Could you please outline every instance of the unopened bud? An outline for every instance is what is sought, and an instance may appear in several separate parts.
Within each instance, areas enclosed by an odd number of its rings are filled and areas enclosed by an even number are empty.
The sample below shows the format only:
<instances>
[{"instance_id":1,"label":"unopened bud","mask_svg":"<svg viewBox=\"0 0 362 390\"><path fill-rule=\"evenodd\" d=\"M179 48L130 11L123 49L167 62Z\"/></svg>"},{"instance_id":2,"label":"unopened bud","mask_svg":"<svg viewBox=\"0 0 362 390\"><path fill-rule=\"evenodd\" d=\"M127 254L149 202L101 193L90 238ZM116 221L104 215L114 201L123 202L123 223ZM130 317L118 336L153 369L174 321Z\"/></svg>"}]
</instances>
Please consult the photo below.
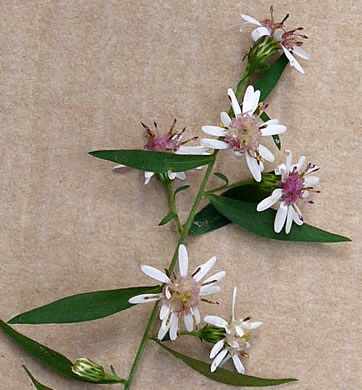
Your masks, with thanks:
<instances>
[{"instance_id":1,"label":"unopened bud","mask_svg":"<svg viewBox=\"0 0 362 390\"><path fill-rule=\"evenodd\" d=\"M102 366L88 359L84 358L78 358L73 364L71 369L73 373L91 382L98 383L102 381L106 381L110 383L119 383L123 382L123 380L114 375L107 374L104 370Z\"/></svg>"},{"instance_id":2,"label":"unopened bud","mask_svg":"<svg viewBox=\"0 0 362 390\"><path fill-rule=\"evenodd\" d=\"M281 176L275 174L271 172L269 173L263 173L262 176L262 181L256 184L264 191L270 193L274 191L276 189L280 187L279 184L281 181Z\"/></svg>"},{"instance_id":3,"label":"unopened bud","mask_svg":"<svg viewBox=\"0 0 362 390\"><path fill-rule=\"evenodd\" d=\"M263 36L258 40L250 50L248 54L248 70L249 74L260 71L264 70L267 68L266 64L270 57L275 53L281 49L280 42L276 41L272 36Z\"/></svg>"},{"instance_id":4,"label":"unopened bud","mask_svg":"<svg viewBox=\"0 0 362 390\"><path fill-rule=\"evenodd\" d=\"M211 325L207 325L199 331L199 336L201 340L204 340L210 343L215 344L219 341L225 338L226 332L224 328L213 326Z\"/></svg>"}]
</instances>

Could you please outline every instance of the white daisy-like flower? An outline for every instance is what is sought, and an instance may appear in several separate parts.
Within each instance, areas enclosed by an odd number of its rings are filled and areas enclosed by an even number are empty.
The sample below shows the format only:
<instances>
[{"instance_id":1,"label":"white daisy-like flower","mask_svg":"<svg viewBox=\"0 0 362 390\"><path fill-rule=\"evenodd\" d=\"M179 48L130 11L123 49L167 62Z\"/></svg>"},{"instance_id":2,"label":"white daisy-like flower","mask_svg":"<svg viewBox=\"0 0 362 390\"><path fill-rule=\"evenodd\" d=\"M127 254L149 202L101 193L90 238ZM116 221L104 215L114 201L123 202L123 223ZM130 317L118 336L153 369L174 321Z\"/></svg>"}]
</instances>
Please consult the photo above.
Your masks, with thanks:
<instances>
[{"instance_id":1,"label":"white daisy-like flower","mask_svg":"<svg viewBox=\"0 0 362 390\"><path fill-rule=\"evenodd\" d=\"M235 304L237 292L237 288L235 287L233 292L232 311L232 317L230 322L228 322L222 318L217 316L207 316L203 319L208 324L222 328L224 328L226 332L225 338L217 342L212 349L210 353L210 359L214 359L211 365L211 372L213 372L231 358L232 359L236 369L240 374L244 374L245 370L240 358L241 357L246 358L250 357L244 350L250 347L248 340L249 339L250 331L261 326L263 322L250 322L251 317L247 317L243 319L235 319Z\"/></svg>"},{"instance_id":2,"label":"white daisy-like flower","mask_svg":"<svg viewBox=\"0 0 362 390\"><path fill-rule=\"evenodd\" d=\"M186 329L190 332L200 323L200 315L198 307L201 301L213 303L203 297L220 292L220 287L215 285L220 280L224 277L226 273L222 271L215 274L203 281L201 280L209 271L216 261L216 257L212 257L205 263L199 266L190 274L188 272L188 255L185 245L180 245L178 251L178 272L173 272L172 276L168 276L154 267L144 265L140 268L146 275L164 284L162 291L157 294L142 294L129 299L129 303L133 304L146 303L161 300L159 317L162 323L158 333L158 337L161 341L169 330L170 340L176 340L179 327L179 319L183 316Z\"/></svg>"},{"instance_id":3,"label":"white daisy-like flower","mask_svg":"<svg viewBox=\"0 0 362 390\"><path fill-rule=\"evenodd\" d=\"M299 72L304 73L303 69L297 60L292 56L294 54L304 59L309 60L310 56L301 49L303 43L300 39L308 39L306 35L297 32L303 30L302 26L287 32L284 26L284 23L290 15L288 13L281 22L277 23L274 20L272 5L270 8L271 18L260 22L248 15L241 14L241 17L247 22L244 24L250 24L258 26L251 33L252 38L255 42L263 36L272 36L274 40L280 43L282 49L289 61L291 66L296 68Z\"/></svg>"},{"instance_id":4,"label":"white daisy-like flower","mask_svg":"<svg viewBox=\"0 0 362 390\"><path fill-rule=\"evenodd\" d=\"M185 146L186 143L197 139L199 137L194 137L190 139L183 141L182 140L186 127L180 132L174 132L176 121L175 119L167 135L157 136L148 126L143 123L142 124L149 138L148 142L143 148L148 151L167 152L184 155L199 155L208 154L207 152L208 148L200 146ZM175 172L169 171L168 176L170 180L174 180L176 178L180 180L185 180L187 175L183 172ZM145 180L144 184L148 184L151 179L154 175L154 172L150 172L146 171L144 174ZM117 169L127 167L122 164L118 164L112 168ZM157 123L154 122L155 129L158 130Z\"/></svg>"},{"instance_id":5,"label":"white daisy-like flower","mask_svg":"<svg viewBox=\"0 0 362 390\"><path fill-rule=\"evenodd\" d=\"M276 233L280 233L286 221L285 233L288 234L294 221L297 225L303 225L303 220L301 212L298 206L298 202L307 198L311 192L320 193L312 188L319 183L319 177L309 175L319 170L318 167L309 163L304 171L302 168L305 161L305 156L301 156L297 164L292 165L292 153L287 149L286 163L278 166L275 170L275 174L281 176L280 188L274 190L270 196L260 202L257 206L257 211L264 211L280 201L280 206L277 212L274 223L274 229ZM313 201L308 200L307 203L313 203Z\"/></svg>"},{"instance_id":6,"label":"white daisy-like flower","mask_svg":"<svg viewBox=\"0 0 362 390\"><path fill-rule=\"evenodd\" d=\"M247 164L252 175L257 182L261 182L261 173L264 168L263 161L274 162L274 156L271 151L259 143L261 136L270 136L280 134L286 132L286 127L279 124L279 120L273 119L263 123L259 118L263 111L259 103L260 91L254 91L254 87L250 85L246 90L241 108L232 89L228 88L228 94L235 116L232 120L226 112L220 114L222 126L203 126L202 129L206 134L223 138L218 140L206 138L201 140L201 145L207 147L215 149L232 149L235 153L236 158L245 156Z\"/></svg>"}]
</instances>

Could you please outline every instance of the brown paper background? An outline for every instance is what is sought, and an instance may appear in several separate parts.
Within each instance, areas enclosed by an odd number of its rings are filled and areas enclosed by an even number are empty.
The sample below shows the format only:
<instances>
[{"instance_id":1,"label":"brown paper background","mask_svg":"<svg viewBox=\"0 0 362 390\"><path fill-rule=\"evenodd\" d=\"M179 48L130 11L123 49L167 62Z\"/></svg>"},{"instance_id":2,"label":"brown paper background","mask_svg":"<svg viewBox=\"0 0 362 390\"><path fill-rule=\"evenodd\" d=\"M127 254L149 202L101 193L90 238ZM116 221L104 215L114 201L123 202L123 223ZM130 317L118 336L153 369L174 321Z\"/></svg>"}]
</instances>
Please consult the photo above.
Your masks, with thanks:
<instances>
[{"instance_id":1,"label":"brown paper background","mask_svg":"<svg viewBox=\"0 0 362 390\"><path fill-rule=\"evenodd\" d=\"M269 1L95 1L31 1L1 0L0 37L1 193L0 278L2 290L0 315L5 321L17 314L71 294L153 283L139 271L140 264L146 263L162 269L168 265L176 243L176 234L172 223L161 228L156 225L167 212L167 200L164 189L154 178L146 188L139 170L112 174L112 164L87 156L88 151L110 148L142 148L144 141L141 121L151 124L154 119L165 131L176 117L180 128L187 125L189 134L201 135L201 125L218 123L219 112L227 108L226 89L235 86L241 75L241 59L251 43L248 27L240 34L241 12L263 19L268 15ZM315 205L304 207L303 213L308 223L352 238L352 243L328 244L289 243L266 240L233 226L187 241L191 264L195 266L214 255L218 258L215 269L228 271L218 298L219 306L202 306L202 314L229 316L233 286L239 286L237 313L241 316L250 314L265 324L252 335L251 359L245 363L247 374L272 378L297 377L300 383L283 386L292 389L356 389L360 387L358 368L359 355L358 258L359 251L360 173L359 122L357 118L357 103L359 99L359 46L358 28L361 16L357 1L273 1L278 20L290 11L289 27L304 26L309 37L304 49L313 56L311 61L300 61L305 70L305 76L288 67L277 88L268 99L269 113L289 128L282 138L282 147L320 166L321 194L315 197ZM84 355L106 366L113 364L121 377L127 376L150 311L151 305L143 305L104 319L82 324L32 326L15 326L19 330L73 359ZM224 389L228 387L204 378L149 342L134 384L133 389ZM4 336L0 335L1 390L33 388L20 365L25 363L37 379L55 389L87 389L93 386L71 381L52 373L30 358ZM227 153L221 153L216 169L237 180L248 175L244 162L240 163ZM177 196L182 218L186 217L202 174L196 171L187 174L193 188ZM207 360L210 346L180 339L174 345L176 350ZM279 164L285 156L274 149Z\"/></svg>"}]
</instances>

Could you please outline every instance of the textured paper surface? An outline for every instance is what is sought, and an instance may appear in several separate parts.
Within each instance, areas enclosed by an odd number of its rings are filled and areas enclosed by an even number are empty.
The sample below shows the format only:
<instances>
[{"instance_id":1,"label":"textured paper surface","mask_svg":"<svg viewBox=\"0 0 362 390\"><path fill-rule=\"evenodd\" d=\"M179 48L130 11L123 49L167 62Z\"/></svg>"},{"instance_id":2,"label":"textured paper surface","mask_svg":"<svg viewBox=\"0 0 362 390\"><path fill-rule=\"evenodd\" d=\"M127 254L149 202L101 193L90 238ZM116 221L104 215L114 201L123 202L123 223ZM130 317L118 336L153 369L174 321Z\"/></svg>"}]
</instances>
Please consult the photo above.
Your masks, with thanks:
<instances>
[{"instance_id":1,"label":"textured paper surface","mask_svg":"<svg viewBox=\"0 0 362 390\"><path fill-rule=\"evenodd\" d=\"M241 59L251 43L248 27L240 34L240 12L262 19L268 16L269 1L49 1L2 0L0 16L1 165L0 178L1 253L0 278L2 293L0 316L4 321L19 313L69 295L89 291L152 284L139 270L140 264L150 264L162 269L168 265L176 243L176 233L172 224L157 228L157 224L167 213L167 198L164 190L155 179L145 188L141 171L111 173L112 164L89 157L86 152L109 148L142 148L145 141L140 121L151 124L154 119L165 131L177 117L179 129L186 125L190 134L201 135L201 125L218 124L219 112L227 109L226 88L236 86L242 71ZM291 15L287 27L304 26L309 39L304 46L313 60L301 61L305 76L288 67L277 88L268 99L268 113L289 127L282 137L282 147L320 166L321 194L314 198L316 204L304 207L303 212L307 223L353 238L353 243L329 244L311 244L268 241L230 225L216 232L186 240L191 263L194 267L214 255L218 258L215 269L228 271L218 298L219 306L202 306L202 314L229 315L234 284L239 288L237 313L241 316L251 315L265 324L253 334L250 360L245 363L247 374L272 378L297 377L300 383L282 386L291 389L358 389L361 384L358 372L359 350L358 264L360 249L360 132L357 103L359 99L359 8L356 0L307 2L274 0L275 16L281 19L288 11ZM15 326L18 330L73 359L85 356L107 367L112 363L121 377L127 376L152 305L143 305L98 321L69 325ZM197 374L153 344L148 343L133 389L228 389ZM20 365L25 363L37 379L55 389L87 389L93 386L67 380L49 371L27 356L4 336L0 335L1 388L8 390L33 388ZM245 164L238 164L230 154L222 153L216 169L236 180L249 176ZM202 174L196 171L187 175L192 188L177 197L182 217L186 217ZM208 360L209 345L178 339L173 348ZM285 156L274 149L279 164ZM216 177L211 184L220 184Z\"/></svg>"}]
</instances>

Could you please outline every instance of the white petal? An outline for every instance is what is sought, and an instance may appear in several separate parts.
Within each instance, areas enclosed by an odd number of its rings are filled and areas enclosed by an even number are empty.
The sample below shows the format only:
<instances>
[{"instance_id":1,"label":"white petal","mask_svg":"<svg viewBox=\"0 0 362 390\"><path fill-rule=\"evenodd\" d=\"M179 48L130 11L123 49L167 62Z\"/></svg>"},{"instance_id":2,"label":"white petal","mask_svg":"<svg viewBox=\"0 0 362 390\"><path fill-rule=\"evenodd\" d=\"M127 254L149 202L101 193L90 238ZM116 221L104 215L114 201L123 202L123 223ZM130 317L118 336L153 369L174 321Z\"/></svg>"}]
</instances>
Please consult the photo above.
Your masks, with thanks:
<instances>
[{"instance_id":1,"label":"white petal","mask_svg":"<svg viewBox=\"0 0 362 390\"><path fill-rule=\"evenodd\" d=\"M236 320L235 319L235 305L237 293L237 287L235 286L233 291L232 306L232 321Z\"/></svg>"},{"instance_id":2,"label":"white petal","mask_svg":"<svg viewBox=\"0 0 362 390\"><path fill-rule=\"evenodd\" d=\"M127 166L123 164L119 164L115 166L111 169L116 170L122 168L128 167Z\"/></svg>"},{"instance_id":3,"label":"white petal","mask_svg":"<svg viewBox=\"0 0 362 390\"><path fill-rule=\"evenodd\" d=\"M285 163L286 169L286 173L287 171L288 175L291 170L292 154L290 150L286 150L287 155L286 160L286 165Z\"/></svg>"},{"instance_id":4,"label":"white petal","mask_svg":"<svg viewBox=\"0 0 362 390\"><path fill-rule=\"evenodd\" d=\"M200 313L197 307L195 307L190 309L192 314L194 317L196 324L199 324L201 321Z\"/></svg>"},{"instance_id":5,"label":"white petal","mask_svg":"<svg viewBox=\"0 0 362 390\"><path fill-rule=\"evenodd\" d=\"M160 294L142 294L133 297L128 300L129 303L134 304L146 303L156 301L161 299L161 298Z\"/></svg>"},{"instance_id":6,"label":"white petal","mask_svg":"<svg viewBox=\"0 0 362 390\"><path fill-rule=\"evenodd\" d=\"M161 340L164 338L169 329L170 325L170 324L167 325L163 323L162 324L159 330L158 335L158 339Z\"/></svg>"},{"instance_id":7,"label":"white petal","mask_svg":"<svg viewBox=\"0 0 362 390\"><path fill-rule=\"evenodd\" d=\"M242 108L243 114L249 113L247 114L252 115L256 109L258 105L260 96L260 91L254 91L253 85L249 85L245 93L243 100Z\"/></svg>"},{"instance_id":8,"label":"white petal","mask_svg":"<svg viewBox=\"0 0 362 390\"><path fill-rule=\"evenodd\" d=\"M224 340L219 340L213 347L210 353L210 359L213 359L220 351L223 348L224 344Z\"/></svg>"},{"instance_id":9,"label":"white petal","mask_svg":"<svg viewBox=\"0 0 362 390\"><path fill-rule=\"evenodd\" d=\"M281 38L284 32L283 29L279 28L275 30L273 34L273 36L276 41L281 41Z\"/></svg>"},{"instance_id":10,"label":"white petal","mask_svg":"<svg viewBox=\"0 0 362 390\"><path fill-rule=\"evenodd\" d=\"M186 328L188 332L191 332L193 329L193 324L194 326L192 315L190 314L188 314L184 316L184 323Z\"/></svg>"},{"instance_id":11,"label":"white petal","mask_svg":"<svg viewBox=\"0 0 362 390\"><path fill-rule=\"evenodd\" d=\"M165 295L168 300L172 299L171 298L171 294L169 290L169 286L166 286L165 291Z\"/></svg>"},{"instance_id":12,"label":"white petal","mask_svg":"<svg viewBox=\"0 0 362 390\"><path fill-rule=\"evenodd\" d=\"M302 49L298 46L294 45L292 50L294 54L304 59L309 60L311 58L309 54L308 54Z\"/></svg>"},{"instance_id":13,"label":"white petal","mask_svg":"<svg viewBox=\"0 0 362 390\"><path fill-rule=\"evenodd\" d=\"M264 125L275 125L279 124L279 120L277 119L271 119L269 120L265 122L264 121Z\"/></svg>"},{"instance_id":14,"label":"white petal","mask_svg":"<svg viewBox=\"0 0 362 390\"><path fill-rule=\"evenodd\" d=\"M226 112L221 112L220 117L222 123L225 127L229 127L231 123L231 120L229 116Z\"/></svg>"},{"instance_id":15,"label":"white petal","mask_svg":"<svg viewBox=\"0 0 362 390\"><path fill-rule=\"evenodd\" d=\"M236 369L239 374L244 374L245 372L244 366L243 366L239 357L237 354L233 354L235 355L232 355L232 358Z\"/></svg>"},{"instance_id":16,"label":"white petal","mask_svg":"<svg viewBox=\"0 0 362 390\"><path fill-rule=\"evenodd\" d=\"M153 279L154 279L163 283L169 283L171 282L167 275L162 272L159 270L151 266L146 265L142 265L144 266L141 266L141 270L148 276Z\"/></svg>"},{"instance_id":17,"label":"white petal","mask_svg":"<svg viewBox=\"0 0 362 390\"><path fill-rule=\"evenodd\" d=\"M295 203L293 206L295 209L296 213L294 215L294 221L297 225L301 226L304 223L302 218L302 214L299 208Z\"/></svg>"},{"instance_id":18,"label":"white petal","mask_svg":"<svg viewBox=\"0 0 362 390\"><path fill-rule=\"evenodd\" d=\"M208 139L205 138L200 140L200 144L209 148L216 149L227 149L229 148L229 144L220 140Z\"/></svg>"},{"instance_id":19,"label":"white petal","mask_svg":"<svg viewBox=\"0 0 362 390\"><path fill-rule=\"evenodd\" d=\"M202 296L206 296L217 293L222 289L219 286L209 285L205 286L202 286L200 289L199 295Z\"/></svg>"},{"instance_id":20,"label":"white petal","mask_svg":"<svg viewBox=\"0 0 362 390\"><path fill-rule=\"evenodd\" d=\"M290 50L286 49L282 44L282 46L284 53L288 59L290 63L291 66L296 68L299 72L304 74L304 70L303 69L299 63L293 56L289 51Z\"/></svg>"},{"instance_id":21,"label":"white petal","mask_svg":"<svg viewBox=\"0 0 362 390\"><path fill-rule=\"evenodd\" d=\"M294 168L295 167L299 173L304 164L305 160L305 156L301 156L300 159L299 159L297 164L293 165L291 169L293 170Z\"/></svg>"},{"instance_id":22,"label":"white petal","mask_svg":"<svg viewBox=\"0 0 362 390\"><path fill-rule=\"evenodd\" d=\"M144 174L145 178L145 180L144 184L147 185L151 179L154 174L154 172L147 172L147 170Z\"/></svg>"},{"instance_id":23,"label":"white petal","mask_svg":"<svg viewBox=\"0 0 362 390\"><path fill-rule=\"evenodd\" d=\"M202 129L203 132L210 135L215 136L224 136L227 132L226 130L220 127L216 126L203 126Z\"/></svg>"},{"instance_id":24,"label":"white petal","mask_svg":"<svg viewBox=\"0 0 362 390\"><path fill-rule=\"evenodd\" d=\"M240 114L241 114L241 109L236 97L232 89L230 87L228 90L228 95L231 102L232 107L235 115L236 116Z\"/></svg>"},{"instance_id":25,"label":"white petal","mask_svg":"<svg viewBox=\"0 0 362 390\"><path fill-rule=\"evenodd\" d=\"M257 162L256 158L250 156L249 153L246 153L246 158L247 164L252 175L257 182L260 182L261 180L261 173L260 168Z\"/></svg>"},{"instance_id":26,"label":"white petal","mask_svg":"<svg viewBox=\"0 0 362 390\"><path fill-rule=\"evenodd\" d=\"M262 26L261 23L252 17L244 14L239 15L247 22L245 23L257 25L258 26Z\"/></svg>"},{"instance_id":27,"label":"white petal","mask_svg":"<svg viewBox=\"0 0 362 390\"><path fill-rule=\"evenodd\" d=\"M255 43L259 38L261 38L263 36L269 36L271 35L269 30L265 27L258 27L252 31L251 36Z\"/></svg>"},{"instance_id":28,"label":"white petal","mask_svg":"<svg viewBox=\"0 0 362 390\"><path fill-rule=\"evenodd\" d=\"M245 342L245 348L250 348L250 343L249 342Z\"/></svg>"},{"instance_id":29,"label":"white petal","mask_svg":"<svg viewBox=\"0 0 362 390\"><path fill-rule=\"evenodd\" d=\"M222 367L232 356L231 357L230 352L219 365L219 367Z\"/></svg>"},{"instance_id":30,"label":"white petal","mask_svg":"<svg viewBox=\"0 0 362 390\"><path fill-rule=\"evenodd\" d=\"M274 156L271 151L264 146L260 144L259 145L258 150L260 154L263 158L264 159L269 162L274 162L275 160Z\"/></svg>"},{"instance_id":31,"label":"white petal","mask_svg":"<svg viewBox=\"0 0 362 390\"><path fill-rule=\"evenodd\" d=\"M226 329L228 327L228 323L223 319L221 317L209 315L204 317L204 322L208 323L208 324L212 325Z\"/></svg>"},{"instance_id":32,"label":"white petal","mask_svg":"<svg viewBox=\"0 0 362 390\"><path fill-rule=\"evenodd\" d=\"M281 175L282 177L282 179L286 172L286 167L284 163L283 163L279 165L274 169L275 174L277 175Z\"/></svg>"},{"instance_id":33,"label":"white petal","mask_svg":"<svg viewBox=\"0 0 362 390\"><path fill-rule=\"evenodd\" d=\"M170 333L169 331L170 338L172 341L176 340L177 336L178 326L178 316L174 313L172 313L170 321Z\"/></svg>"},{"instance_id":34,"label":"white petal","mask_svg":"<svg viewBox=\"0 0 362 390\"><path fill-rule=\"evenodd\" d=\"M239 337L243 337L244 333L244 332L240 326L236 325L235 327L236 333L237 333Z\"/></svg>"},{"instance_id":35,"label":"white petal","mask_svg":"<svg viewBox=\"0 0 362 390\"><path fill-rule=\"evenodd\" d=\"M255 329L259 327L264 323L260 322L248 322L246 321L241 324L246 328L246 329L251 330Z\"/></svg>"},{"instance_id":36,"label":"white petal","mask_svg":"<svg viewBox=\"0 0 362 390\"><path fill-rule=\"evenodd\" d=\"M187 146L181 145L177 151L176 150L175 154L196 155L200 155L206 153L208 150L208 148L203 146Z\"/></svg>"},{"instance_id":37,"label":"white petal","mask_svg":"<svg viewBox=\"0 0 362 390\"><path fill-rule=\"evenodd\" d=\"M279 208L276 215L274 223L274 230L277 234L278 233L282 230L283 227L287 216L288 206L287 206L282 203Z\"/></svg>"},{"instance_id":38,"label":"white petal","mask_svg":"<svg viewBox=\"0 0 362 390\"><path fill-rule=\"evenodd\" d=\"M187 178L185 173L183 172L177 172L175 177L180 180L184 180L183 181L187 179L185 178Z\"/></svg>"},{"instance_id":39,"label":"white petal","mask_svg":"<svg viewBox=\"0 0 362 390\"><path fill-rule=\"evenodd\" d=\"M285 230L287 235L290 232L293 220L293 216L295 212L294 211L292 207L289 207L288 209L286 225Z\"/></svg>"},{"instance_id":40,"label":"white petal","mask_svg":"<svg viewBox=\"0 0 362 390\"><path fill-rule=\"evenodd\" d=\"M212 268L216 261L216 257L212 257L205 263L196 268L193 273L193 275L198 268L199 268L199 271L194 275L194 279L197 281L199 281L206 275L208 271Z\"/></svg>"},{"instance_id":41,"label":"white petal","mask_svg":"<svg viewBox=\"0 0 362 390\"><path fill-rule=\"evenodd\" d=\"M271 124L266 127L261 129L262 136L268 136L280 134L284 133L286 130L286 126L277 124ZM265 123L264 124L265 126Z\"/></svg>"},{"instance_id":42,"label":"white petal","mask_svg":"<svg viewBox=\"0 0 362 390\"><path fill-rule=\"evenodd\" d=\"M319 177L315 176L308 176L304 177L304 183L306 187L311 187L319 183Z\"/></svg>"},{"instance_id":43,"label":"white petal","mask_svg":"<svg viewBox=\"0 0 362 390\"><path fill-rule=\"evenodd\" d=\"M174 180L176 177L177 173L169 171L168 174L168 176L170 180Z\"/></svg>"},{"instance_id":44,"label":"white petal","mask_svg":"<svg viewBox=\"0 0 362 390\"><path fill-rule=\"evenodd\" d=\"M211 282L217 282L223 278L226 274L226 272L225 271L221 271L217 273L206 279L203 283L203 285L207 284Z\"/></svg>"},{"instance_id":45,"label":"white petal","mask_svg":"<svg viewBox=\"0 0 362 390\"><path fill-rule=\"evenodd\" d=\"M170 305L166 304L163 304L161 307L159 315L160 320L162 321L168 317L170 310Z\"/></svg>"},{"instance_id":46,"label":"white petal","mask_svg":"<svg viewBox=\"0 0 362 390\"><path fill-rule=\"evenodd\" d=\"M260 212L265 210L269 208L275 204L277 201L278 203L278 199L276 199L271 196L269 196L260 202L257 206L257 211Z\"/></svg>"},{"instance_id":47,"label":"white petal","mask_svg":"<svg viewBox=\"0 0 362 390\"><path fill-rule=\"evenodd\" d=\"M183 277L184 277L187 275L188 271L188 256L187 251L185 246L181 244L179 247L178 252L178 258L180 275Z\"/></svg>"},{"instance_id":48,"label":"white petal","mask_svg":"<svg viewBox=\"0 0 362 390\"><path fill-rule=\"evenodd\" d=\"M228 351L229 350L225 349L222 351L216 356L211 365L211 372L214 372L224 358L228 352Z\"/></svg>"},{"instance_id":49,"label":"white petal","mask_svg":"<svg viewBox=\"0 0 362 390\"><path fill-rule=\"evenodd\" d=\"M245 154L245 152L243 152L235 151L234 153L237 158L243 158Z\"/></svg>"}]
</instances>

